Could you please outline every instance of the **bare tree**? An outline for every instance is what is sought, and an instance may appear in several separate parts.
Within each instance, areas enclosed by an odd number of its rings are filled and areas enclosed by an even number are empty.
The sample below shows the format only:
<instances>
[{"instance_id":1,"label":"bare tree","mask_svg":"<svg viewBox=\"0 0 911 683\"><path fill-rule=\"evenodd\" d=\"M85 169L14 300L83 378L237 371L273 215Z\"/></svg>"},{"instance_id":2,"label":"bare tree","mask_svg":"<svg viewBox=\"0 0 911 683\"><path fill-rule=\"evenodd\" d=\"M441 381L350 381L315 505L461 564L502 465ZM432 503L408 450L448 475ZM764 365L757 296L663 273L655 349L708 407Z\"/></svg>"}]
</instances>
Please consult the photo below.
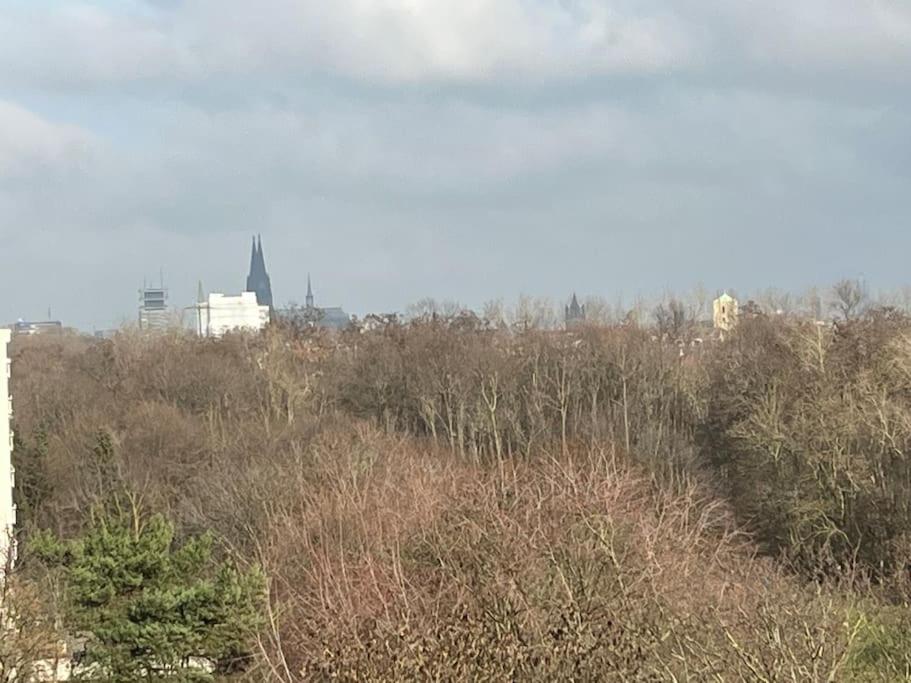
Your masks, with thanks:
<instances>
[{"instance_id":1,"label":"bare tree","mask_svg":"<svg viewBox=\"0 0 911 683\"><path fill-rule=\"evenodd\" d=\"M761 308L771 314L790 314L793 310L793 301L790 293L773 287L769 287L757 295L757 302Z\"/></svg>"},{"instance_id":2,"label":"bare tree","mask_svg":"<svg viewBox=\"0 0 911 683\"><path fill-rule=\"evenodd\" d=\"M662 303L655 309L654 315L658 330L660 336L668 335L673 340L683 338L690 325L693 316L688 315L686 308L680 300L672 298L666 304Z\"/></svg>"},{"instance_id":3,"label":"bare tree","mask_svg":"<svg viewBox=\"0 0 911 683\"><path fill-rule=\"evenodd\" d=\"M0 583L0 612L2 619L0 626L0 683L22 683L35 680L58 680L56 676L63 652L60 635L55 628L55 616L53 612L53 601L48 585L44 586L44 595L36 584L25 582L16 574L8 575Z\"/></svg>"},{"instance_id":4,"label":"bare tree","mask_svg":"<svg viewBox=\"0 0 911 683\"><path fill-rule=\"evenodd\" d=\"M406 311L406 317L411 320L420 319L442 318L446 319L454 317L463 310L463 306L458 302L451 300L445 300L439 301L431 297L425 297L407 306Z\"/></svg>"},{"instance_id":5,"label":"bare tree","mask_svg":"<svg viewBox=\"0 0 911 683\"><path fill-rule=\"evenodd\" d=\"M512 324L515 329L522 331L537 329L555 329L559 324L559 319L551 302L547 299L524 295L520 296L512 311Z\"/></svg>"},{"instance_id":6,"label":"bare tree","mask_svg":"<svg viewBox=\"0 0 911 683\"><path fill-rule=\"evenodd\" d=\"M690 307L693 312L694 319L701 320L711 317L710 305L711 301L708 291L702 282L699 282L692 290L688 296Z\"/></svg>"},{"instance_id":7,"label":"bare tree","mask_svg":"<svg viewBox=\"0 0 911 683\"><path fill-rule=\"evenodd\" d=\"M810 317L815 321L821 320L823 316L823 298L817 288L814 286L805 291L799 298L800 308L802 313Z\"/></svg>"},{"instance_id":8,"label":"bare tree","mask_svg":"<svg viewBox=\"0 0 911 683\"><path fill-rule=\"evenodd\" d=\"M583 303L585 310L585 316L586 320L589 324L604 325L609 325L613 320L613 312L611 304L605 298L598 296L590 296L585 298Z\"/></svg>"},{"instance_id":9,"label":"bare tree","mask_svg":"<svg viewBox=\"0 0 911 683\"><path fill-rule=\"evenodd\" d=\"M829 305L835 310L847 321L856 318L862 311L867 299L866 287L858 279L843 279L834 285L832 289L833 302Z\"/></svg>"},{"instance_id":10,"label":"bare tree","mask_svg":"<svg viewBox=\"0 0 911 683\"><path fill-rule=\"evenodd\" d=\"M488 322L491 326L499 328L508 326L507 319L507 312L502 299L495 299L484 302L482 309L482 318Z\"/></svg>"}]
</instances>

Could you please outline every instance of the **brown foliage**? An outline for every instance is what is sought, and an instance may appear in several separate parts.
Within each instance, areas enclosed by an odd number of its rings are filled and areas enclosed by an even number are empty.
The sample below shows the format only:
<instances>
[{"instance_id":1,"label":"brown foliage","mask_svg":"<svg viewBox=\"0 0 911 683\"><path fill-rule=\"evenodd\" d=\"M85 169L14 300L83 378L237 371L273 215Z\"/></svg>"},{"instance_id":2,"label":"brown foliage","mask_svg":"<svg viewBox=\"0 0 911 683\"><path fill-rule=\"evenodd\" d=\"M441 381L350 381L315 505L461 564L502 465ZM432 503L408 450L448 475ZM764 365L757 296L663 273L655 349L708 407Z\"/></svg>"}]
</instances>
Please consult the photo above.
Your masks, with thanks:
<instances>
[{"instance_id":1,"label":"brown foliage","mask_svg":"<svg viewBox=\"0 0 911 683\"><path fill-rule=\"evenodd\" d=\"M271 583L269 627L261 636L258 676L264 679L439 680L868 680L874 670L902 671L905 622L884 620L880 599L859 591L865 578L891 583L890 597L902 605L908 542L907 466L911 356L907 322L892 314L871 314L831 330L757 316L725 343L681 350L631 326L520 334L428 319L367 334L326 335L312 330L274 329L259 337L235 336L215 342L176 336L153 339L125 335L103 342L72 338L20 340L15 348L14 375L20 501L26 524L69 533L85 508L115 487L128 487L154 509L167 513L185 533L211 528L235 557L263 565ZM783 555L818 580L807 585L774 561ZM850 568L854 585L830 585Z\"/></svg>"},{"instance_id":2,"label":"brown foliage","mask_svg":"<svg viewBox=\"0 0 911 683\"><path fill-rule=\"evenodd\" d=\"M717 354L713 364L709 414L703 427L704 449L735 507L773 553L785 552L807 571L835 574L856 566L881 579L896 578L908 569L907 534L911 524L911 470L907 456L911 450L911 379L911 347L908 343L909 323L899 315L875 313L865 318L828 329L806 324L780 324L759 319L744 325L735 341Z\"/></svg>"}]
</instances>

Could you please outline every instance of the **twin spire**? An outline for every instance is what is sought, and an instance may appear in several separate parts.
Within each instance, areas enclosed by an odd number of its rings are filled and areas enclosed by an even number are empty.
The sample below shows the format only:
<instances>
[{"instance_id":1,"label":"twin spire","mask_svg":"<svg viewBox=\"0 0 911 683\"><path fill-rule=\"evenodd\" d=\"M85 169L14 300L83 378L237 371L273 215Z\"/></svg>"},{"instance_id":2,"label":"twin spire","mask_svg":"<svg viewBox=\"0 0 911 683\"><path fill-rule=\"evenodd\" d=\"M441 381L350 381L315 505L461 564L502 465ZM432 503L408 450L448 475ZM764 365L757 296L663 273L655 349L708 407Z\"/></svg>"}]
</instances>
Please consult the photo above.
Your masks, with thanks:
<instances>
[{"instance_id":1,"label":"twin spire","mask_svg":"<svg viewBox=\"0 0 911 683\"><path fill-rule=\"evenodd\" d=\"M250 269L250 275L257 273L265 273L266 271L262 247L261 236L257 235L252 237L252 247Z\"/></svg>"},{"instance_id":2,"label":"twin spire","mask_svg":"<svg viewBox=\"0 0 911 683\"><path fill-rule=\"evenodd\" d=\"M273 307L273 297L271 287L271 281L266 268L262 245L261 236L255 235L252 240L250 267L245 289L256 294L258 304ZM306 302L306 307L312 310L315 306L310 274L308 272Z\"/></svg>"},{"instance_id":3,"label":"twin spire","mask_svg":"<svg viewBox=\"0 0 911 683\"><path fill-rule=\"evenodd\" d=\"M247 279L246 286L246 291L251 291L256 293L257 301L259 305L267 305L271 308L273 305L273 299L271 287L271 281L266 269L262 247L261 236L254 236L252 242L252 247L250 269Z\"/></svg>"},{"instance_id":4,"label":"twin spire","mask_svg":"<svg viewBox=\"0 0 911 683\"><path fill-rule=\"evenodd\" d=\"M585 306L579 304L578 299L575 292L574 292L570 303L564 308L564 320L567 328L575 326L584 323L586 317Z\"/></svg>"}]
</instances>

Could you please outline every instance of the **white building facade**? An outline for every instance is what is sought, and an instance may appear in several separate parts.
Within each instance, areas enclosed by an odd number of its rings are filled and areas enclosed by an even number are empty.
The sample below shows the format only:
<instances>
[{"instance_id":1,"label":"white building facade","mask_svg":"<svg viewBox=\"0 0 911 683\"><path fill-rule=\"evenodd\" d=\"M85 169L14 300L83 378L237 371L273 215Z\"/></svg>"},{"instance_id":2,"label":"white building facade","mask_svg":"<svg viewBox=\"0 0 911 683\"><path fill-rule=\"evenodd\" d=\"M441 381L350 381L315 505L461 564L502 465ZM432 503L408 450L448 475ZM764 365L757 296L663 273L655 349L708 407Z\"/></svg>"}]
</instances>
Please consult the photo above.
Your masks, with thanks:
<instances>
[{"instance_id":1,"label":"white building facade","mask_svg":"<svg viewBox=\"0 0 911 683\"><path fill-rule=\"evenodd\" d=\"M164 287L144 287L140 292L139 325L140 329L148 331L162 331L168 328L170 321L170 315L167 304L168 292Z\"/></svg>"},{"instance_id":2,"label":"white building facade","mask_svg":"<svg viewBox=\"0 0 911 683\"><path fill-rule=\"evenodd\" d=\"M714 327L722 332L730 332L736 326L739 312L739 305L737 300L725 292L713 302L713 319Z\"/></svg>"},{"instance_id":3,"label":"white building facade","mask_svg":"<svg viewBox=\"0 0 911 683\"><path fill-rule=\"evenodd\" d=\"M15 482L12 460L13 433L11 429L12 407L9 384L10 376L10 362L8 352L8 346L12 333L6 329L0 329L0 581L5 575L7 570L16 561L16 548L13 534L16 521L16 507L13 501L13 490Z\"/></svg>"},{"instance_id":4,"label":"white building facade","mask_svg":"<svg viewBox=\"0 0 911 683\"><path fill-rule=\"evenodd\" d=\"M270 319L270 307L266 305L259 305L255 292L244 292L236 296L227 295L220 293L210 293L206 300L197 304L197 333L201 336L218 338L231 331L260 331L267 325Z\"/></svg>"}]
</instances>

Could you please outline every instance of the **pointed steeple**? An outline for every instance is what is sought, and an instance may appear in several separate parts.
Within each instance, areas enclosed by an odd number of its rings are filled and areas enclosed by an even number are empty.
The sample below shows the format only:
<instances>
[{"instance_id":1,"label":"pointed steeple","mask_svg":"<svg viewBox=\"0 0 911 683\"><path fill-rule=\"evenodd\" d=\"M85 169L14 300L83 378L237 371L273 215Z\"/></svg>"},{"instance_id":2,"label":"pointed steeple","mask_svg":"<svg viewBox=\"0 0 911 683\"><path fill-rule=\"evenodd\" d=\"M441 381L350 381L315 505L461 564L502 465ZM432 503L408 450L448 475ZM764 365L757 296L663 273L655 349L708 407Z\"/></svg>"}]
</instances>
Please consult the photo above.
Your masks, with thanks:
<instances>
[{"instance_id":1,"label":"pointed steeple","mask_svg":"<svg viewBox=\"0 0 911 683\"><path fill-rule=\"evenodd\" d=\"M570 303L565 308L564 314L565 318L565 324L567 328L580 324L585 321L585 307L579 304L576 293L574 292Z\"/></svg>"},{"instance_id":2,"label":"pointed steeple","mask_svg":"<svg viewBox=\"0 0 911 683\"><path fill-rule=\"evenodd\" d=\"M310 309L314 308L314 298L311 285L311 280L309 272L308 274L307 285L306 304L306 308Z\"/></svg>"},{"instance_id":3,"label":"pointed steeple","mask_svg":"<svg viewBox=\"0 0 911 683\"><path fill-rule=\"evenodd\" d=\"M257 300L260 305L267 305L272 307L273 301L270 278L266 269L263 252L261 236L254 236L253 241L250 270L247 278L246 291L256 292Z\"/></svg>"},{"instance_id":4,"label":"pointed steeple","mask_svg":"<svg viewBox=\"0 0 911 683\"><path fill-rule=\"evenodd\" d=\"M256 236L253 236L252 241L252 247L251 254L250 267L249 274L251 275L255 272L257 257L257 247Z\"/></svg>"},{"instance_id":5,"label":"pointed steeple","mask_svg":"<svg viewBox=\"0 0 911 683\"><path fill-rule=\"evenodd\" d=\"M264 258L262 244L261 235L257 235L257 254L256 259L257 263L257 267L259 274L264 275L266 271Z\"/></svg>"}]
</instances>

